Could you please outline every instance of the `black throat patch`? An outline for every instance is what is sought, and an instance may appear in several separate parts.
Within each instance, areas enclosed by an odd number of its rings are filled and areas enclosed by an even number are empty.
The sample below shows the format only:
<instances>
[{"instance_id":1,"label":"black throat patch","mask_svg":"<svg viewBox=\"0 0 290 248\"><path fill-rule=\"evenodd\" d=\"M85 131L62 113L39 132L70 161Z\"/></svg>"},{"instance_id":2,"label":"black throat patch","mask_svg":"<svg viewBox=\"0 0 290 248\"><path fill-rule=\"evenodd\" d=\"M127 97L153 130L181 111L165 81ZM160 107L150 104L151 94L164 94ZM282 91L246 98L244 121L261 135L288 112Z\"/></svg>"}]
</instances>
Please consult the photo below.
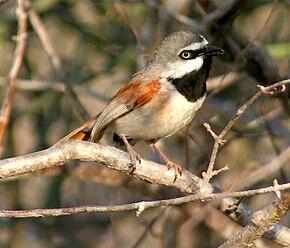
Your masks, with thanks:
<instances>
[{"instance_id":1,"label":"black throat patch","mask_svg":"<svg viewBox=\"0 0 290 248\"><path fill-rule=\"evenodd\" d=\"M168 78L168 80L172 82L172 83L178 91L180 93L185 97L188 101L193 102L197 101L200 98L206 93L206 81L208 77L212 61L212 57L206 57L208 58L204 58L204 62L202 66L198 71L194 71L187 74L180 78Z\"/></svg>"}]
</instances>

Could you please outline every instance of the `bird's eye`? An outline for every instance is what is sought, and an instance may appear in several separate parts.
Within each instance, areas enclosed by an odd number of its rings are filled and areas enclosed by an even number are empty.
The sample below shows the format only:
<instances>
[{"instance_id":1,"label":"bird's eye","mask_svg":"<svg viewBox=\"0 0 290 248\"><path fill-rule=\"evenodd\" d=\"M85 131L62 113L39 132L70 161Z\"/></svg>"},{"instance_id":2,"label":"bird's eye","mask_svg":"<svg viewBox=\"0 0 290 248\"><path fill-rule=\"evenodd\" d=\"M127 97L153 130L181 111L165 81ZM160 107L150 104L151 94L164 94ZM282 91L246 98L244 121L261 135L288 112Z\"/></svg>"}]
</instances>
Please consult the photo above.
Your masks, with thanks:
<instances>
[{"instance_id":1,"label":"bird's eye","mask_svg":"<svg viewBox=\"0 0 290 248\"><path fill-rule=\"evenodd\" d=\"M188 60L193 58L193 55L191 51L185 50L183 51L179 54L179 57L184 60Z\"/></svg>"}]
</instances>

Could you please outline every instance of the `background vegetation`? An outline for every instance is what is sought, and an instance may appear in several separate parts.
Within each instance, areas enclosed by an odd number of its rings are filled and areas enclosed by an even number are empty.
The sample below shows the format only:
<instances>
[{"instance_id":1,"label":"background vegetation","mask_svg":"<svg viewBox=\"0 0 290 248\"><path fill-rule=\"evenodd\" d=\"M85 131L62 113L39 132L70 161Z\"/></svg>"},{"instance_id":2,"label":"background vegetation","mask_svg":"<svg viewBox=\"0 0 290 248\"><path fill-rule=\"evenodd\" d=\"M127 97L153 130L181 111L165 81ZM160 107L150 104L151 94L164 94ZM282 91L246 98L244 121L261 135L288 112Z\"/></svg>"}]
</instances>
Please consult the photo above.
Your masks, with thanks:
<instances>
[{"instance_id":1,"label":"background vegetation","mask_svg":"<svg viewBox=\"0 0 290 248\"><path fill-rule=\"evenodd\" d=\"M9 124L6 130L3 158L17 156L47 148L81 123L86 117L95 115L103 108L110 97L144 64L158 43L169 33L181 30L195 30L206 23L206 14L199 1L186 0L178 1L171 0L161 1L35 0L31 4L43 24L55 51L53 56L48 55L32 22L28 23L26 48L16 87ZM134 212L90 214L29 219L0 218L0 247L186 247L216 247L235 234L241 228L217 211L214 203L196 202L177 207L149 210L137 218ZM176 190L142 182L137 179L95 164L72 162L58 170L48 171L1 182L0 187L0 209L21 209L52 208L85 205L112 205L152 199L159 199L182 195ZM246 112L234 126L226 138L228 142L217 155L216 168L230 166L230 171L219 174L213 181L221 190L228 191L255 188L271 185L275 177L280 183L289 181L289 162L280 170L275 171L256 181L251 176L290 145L290 122L285 98L265 96L248 108ZM207 101L191 125L174 135L159 142L159 146L174 160L198 176L207 169L214 141L203 125L204 121L210 124L213 130L219 133L234 115L237 109L258 91L257 84L271 84L268 80L263 81L246 70L244 64L253 62L241 60L240 53L232 54L218 36L224 35L228 30L217 30L213 33L203 32L204 36L211 41L220 45L228 52L223 59L214 58ZM242 32L248 39L248 45L260 42L270 55L278 69L282 80L289 75L290 37L290 2L286 1L247 1L239 7L232 19L234 27ZM4 99L15 48L14 38L17 33L18 25L16 13L17 1L9 0L0 4L0 100ZM246 204L256 211L276 200L275 193L242 199ZM144 158L157 160L145 144L137 144L136 149ZM264 239L256 242L256 247L281 247L273 242ZM68 91L72 87L85 111L81 111L79 105ZM102 144L111 144L111 134L103 139ZM60 59L61 64L58 68L53 61L54 55ZM289 215L281 223L289 227ZM226 1L214 1L218 5Z\"/></svg>"}]
</instances>

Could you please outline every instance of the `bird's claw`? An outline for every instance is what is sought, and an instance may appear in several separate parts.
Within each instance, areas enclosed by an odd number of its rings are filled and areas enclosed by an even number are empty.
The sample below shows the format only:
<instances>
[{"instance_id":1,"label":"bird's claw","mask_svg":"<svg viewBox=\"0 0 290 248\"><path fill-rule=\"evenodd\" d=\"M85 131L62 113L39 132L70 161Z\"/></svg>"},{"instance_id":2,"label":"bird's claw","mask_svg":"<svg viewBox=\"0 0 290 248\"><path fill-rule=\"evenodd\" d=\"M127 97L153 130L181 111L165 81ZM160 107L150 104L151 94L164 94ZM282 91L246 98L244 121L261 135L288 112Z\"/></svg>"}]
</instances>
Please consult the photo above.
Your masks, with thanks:
<instances>
[{"instance_id":1,"label":"bird's claw","mask_svg":"<svg viewBox=\"0 0 290 248\"><path fill-rule=\"evenodd\" d=\"M170 170L172 169L174 172L174 179L173 181L175 182L177 178L177 176L181 176L182 174L182 170L183 170L181 166L177 164L172 162L173 161L168 161L166 164L166 165L169 171Z\"/></svg>"},{"instance_id":2,"label":"bird's claw","mask_svg":"<svg viewBox=\"0 0 290 248\"><path fill-rule=\"evenodd\" d=\"M141 158L139 154L131 148L127 148L127 151L130 157L131 161L131 162L129 166L131 170L130 173L133 173L136 168L136 165L141 163Z\"/></svg>"}]
</instances>

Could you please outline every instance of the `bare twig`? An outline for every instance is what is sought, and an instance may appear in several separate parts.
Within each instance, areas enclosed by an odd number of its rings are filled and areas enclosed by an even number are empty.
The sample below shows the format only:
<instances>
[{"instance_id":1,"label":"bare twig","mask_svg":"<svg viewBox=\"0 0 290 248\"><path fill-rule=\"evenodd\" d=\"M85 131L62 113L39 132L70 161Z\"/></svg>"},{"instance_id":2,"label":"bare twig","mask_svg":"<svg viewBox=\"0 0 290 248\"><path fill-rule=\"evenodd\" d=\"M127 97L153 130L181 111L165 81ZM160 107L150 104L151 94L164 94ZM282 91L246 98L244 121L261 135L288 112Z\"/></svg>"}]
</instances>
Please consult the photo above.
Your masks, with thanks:
<instances>
[{"instance_id":1,"label":"bare twig","mask_svg":"<svg viewBox=\"0 0 290 248\"><path fill-rule=\"evenodd\" d=\"M274 227L275 224L282 219L282 217L286 215L289 209L290 205L290 193L284 193L279 201L276 202L257 212L253 214L251 223L245 227L242 231L220 246L220 248L232 248L230 247L243 248L250 247L253 242L260 237L267 231Z\"/></svg>"},{"instance_id":2,"label":"bare twig","mask_svg":"<svg viewBox=\"0 0 290 248\"><path fill-rule=\"evenodd\" d=\"M91 142L85 142L74 140L68 140L58 145L43 151L18 157L6 159L0 161L0 178L7 178L18 175L57 166L74 159L85 161L97 161L111 168L125 172L130 173L131 169L130 164L131 162L128 154L115 148L102 146ZM13 212L6 211L2 212L3 216L20 216L18 217L31 216L58 215L100 211L118 211L133 210L144 211L146 208L164 206L175 205L198 200L222 199L223 206L228 206L228 204L234 204L235 199L227 197L236 197L247 196L285 190L290 187L290 183L286 184L248 191L215 194L211 192L218 192L219 190L213 186L210 194L196 194L191 196L178 198L165 201L159 201L136 203L117 206L100 207L98 206L85 206L74 208L47 210L39 210ZM138 177L150 182L178 188L180 191L192 194L199 191L202 180L184 169L182 176L178 177L173 183L172 174L167 172L167 167L150 161L142 160L141 164L137 166L133 174ZM290 244L290 240L287 240L289 230L280 226L266 234L272 239L279 243L286 243ZM231 211L230 215L225 212L233 220L243 225L248 224L246 217L251 210L241 203L239 206L238 214ZM279 156L287 157L289 161L290 158L290 151L282 152Z\"/></svg>"},{"instance_id":3,"label":"bare twig","mask_svg":"<svg viewBox=\"0 0 290 248\"><path fill-rule=\"evenodd\" d=\"M66 91L65 84L64 82L55 82L49 81L35 80L17 79L15 83L16 88L17 90L36 91L40 91L51 90L64 93ZM92 88L85 88L85 87L77 85L73 87L75 91L79 94L84 94L93 96L103 101L108 101L111 99L110 98L106 96L99 93L99 92ZM7 84L6 83L6 78L4 77L0 77L0 87L2 87Z\"/></svg>"},{"instance_id":4,"label":"bare twig","mask_svg":"<svg viewBox=\"0 0 290 248\"><path fill-rule=\"evenodd\" d=\"M267 187L259 189L243 191L239 192L223 193L211 193L205 196L200 194L175 198L167 200L145 201L129 204L110 206L87 206L73 207L54 209L46 209L24 210L0 210L0 217L13 217L17 218L32 217L57 216L69 215L82 213L99 212L117 212L135 210L137 211L139 216L144 210L151 208L155 208L163 206L171 206L178 205L199 200L208 200L247 196L251 196L260 194L264 194L277 191L275 190L286 190L290 188L290 183L280 185Z\"/></svg>"},{"instance_id":5,"label":"bare twig","mask_svg":"<svg viewBox=\"0 0 290 248\"><path fill-rule=\"evenodd\" d=\"M33 8L31 4L30 0L25 0L27 1L27 5L30 9L28 13L31 24L36 33L40 40L42 45L50 60L53 69L58 78L65 83L65 87L67 91L69 96L76 107L81 117L85 120L90 118L89 114L87 112L79 100L72 87L70 83L67 79L67 77L61 64L61 61L56 52L53 46L49 36L45 27L40 18Z\"/></svg>"},{"instance_id":6,"label":"bare twig","mask_svg":"<svg viewBox=\"0 0 290 248\"><path fill-rule=\"evenodd\" d=\"M18 5L16 11L18 22L18 27L17 36L15 39L17 43L16 46L12 66L9 73L9 82L4 99L2 104L0 118L0 157L2 156L4 149L4 139L6 130L9 120L11 112L14 96L16 85L15 87L15 82L18 76L22 63L25 51L27 35L27 15L25 5L25 0L18 0Z\"/></svg>"},{"instance_id":7,"label":"bare twig","mask_svg":"<svg viewBox=\"0 0 290 248\"><path fill-rule=\"evenodd\" d=\"M49 81L37 80L17 79L15 83L16 89L19 90L36 91L53 90L59 92L65 92L66 88L64 82ZM231 85L237 78L237 73L228 73L225 77L221 83L221 77L217 76L217 77L210 78L207 82L207 88L209 91L217 89L218 91L225 87ZM85 94L93 96L103 101L109 101L110 98L101 94L97 91L95 89L81 86L77 85L74 85L73 88L76 93L81 94ZM0 76L0 87L6 86L7 78Z\"/></svg>"},{"instance_id":8,"label":"bare twig","mask_svg":"<svg viewBox=\"0 0 290 248\"><path fill-rule=\"evenodd\" d=\"M261 86L257 86L261 89L243 105L239 108L235 115L231 120L225 127L219 135L216 135L212 130L210 126L206 122L205 126L209 132L210 132L214 139L215 140L210 160L207 171L206 173L203 173L203 185L201 188L202 192L206 192L208 191L207 186L210 180L213 176L214 166L216 158L220 146L222 143L222 145L226 143L226 139L225 141L224 138L225 136L235 123L250 105L252 105L263 93L266 94L271 94L274 92L280 91L284 89L286 84L290 84L290 79L288 79L276 83L266 87Z\"/></svg>"},{"instance_id":9,"label":"bare twig","mask_svg":"<svg viewBox=\"0 0 290 248\"><path fill-rule=\"evenodd\" d=\"M158 220L164 215L165 211L171 210L167 208L167 209L162 210L161 213L160 213L154 218L146 225L146 228L135 243L135 244L130 247L133 248L138 248L142 243L142 242L145 238L147 234L152 228L152 227L156 222Z\"/></svg>"},{"instance_id":10,"label":"bare twig","mask_svg":"<svg viewBox=\"0 0 290 248\"><path fill-rule=\"evenodd\" d=\"M75 159L88 162L88 161L101 163L110 168L128 173L131 173L130 160L127 153L112 147L104 146L90 142L86 142L75 140L67 140L53 147L41 151L17 157L0 160L0 178L3 179L28 173L58 166ZM142 160L141 164L132 173L142 179L167 186L175 187L184 192L192 194L196 192L200 186L200 179L187 171L184 171L182 175L173 182L172 174L168 172L166 166L161 165L147 160ZM288 151L290 147L280 154L289 159L290 155ZM257 193L267 193L275 190L266 191L257 191ZM248 196L243 194L239 195L236 195L237 197ZM227 193L226 196L230 197L231 193ZM209 196L205 195L202 197L206 198ZM213 186L211 192L214 192ZM281 189L279 184L278 189Z\"/></svg>"},{"instance_id":11,"label":"bare twig","mask_svg":"<svg viewBox=\"0 0 290 248\"><path fill-rule=\"evenodd\" d=\"M4 160L0 160L0 178L4 179L10 177L54 167L65 163L71 160L77 159L83 161L94 161L105 164L108 167L130 174L131 170L130 165L130 160L125 152L119 150L113 147L103 146L90 142L85 142L74 140L68 140L50 148L42 151L13 158L9 158ZM170 171L166 171L168 167L144 160L142 162L136 169L133 174L147 181L151 182L179 188L182 191L189 193L194 193L197 187L199 182L197 177L186 171L173 182L174 177Z\"/></svg>"}]
</instances>

